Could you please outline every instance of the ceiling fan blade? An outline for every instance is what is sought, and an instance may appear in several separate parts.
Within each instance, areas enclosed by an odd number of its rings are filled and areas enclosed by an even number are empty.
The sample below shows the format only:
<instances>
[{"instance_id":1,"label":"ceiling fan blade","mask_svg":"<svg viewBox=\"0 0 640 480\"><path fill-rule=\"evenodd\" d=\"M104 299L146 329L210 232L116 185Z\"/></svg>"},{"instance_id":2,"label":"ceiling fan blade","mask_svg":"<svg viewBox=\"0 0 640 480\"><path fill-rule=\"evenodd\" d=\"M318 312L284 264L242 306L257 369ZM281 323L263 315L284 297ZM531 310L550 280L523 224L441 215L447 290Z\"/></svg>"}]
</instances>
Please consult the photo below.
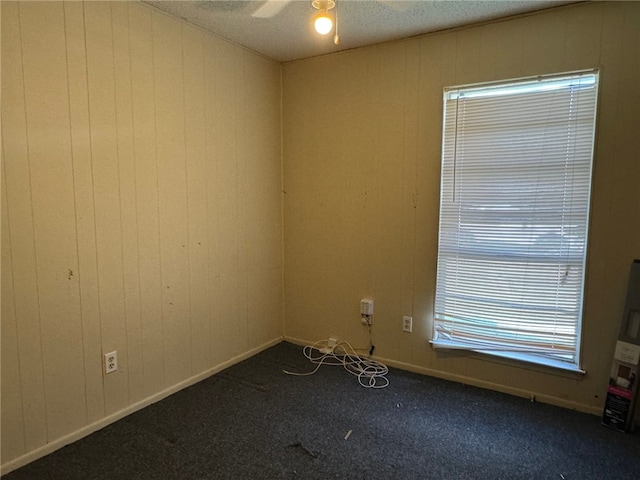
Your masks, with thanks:
<instances>
[{"instance_id":1,"label":"ceiling fan blade","mask_svg":"<svg viewBox=\"0 0 640 480\"><path fill-rule=\"evenodd\" d=\"M264 4L259 7L252 15L253 17L264 18L270 18L278 14L285 6L291 2L291 0L267 0Z\"/></svg>"}]
</instances>

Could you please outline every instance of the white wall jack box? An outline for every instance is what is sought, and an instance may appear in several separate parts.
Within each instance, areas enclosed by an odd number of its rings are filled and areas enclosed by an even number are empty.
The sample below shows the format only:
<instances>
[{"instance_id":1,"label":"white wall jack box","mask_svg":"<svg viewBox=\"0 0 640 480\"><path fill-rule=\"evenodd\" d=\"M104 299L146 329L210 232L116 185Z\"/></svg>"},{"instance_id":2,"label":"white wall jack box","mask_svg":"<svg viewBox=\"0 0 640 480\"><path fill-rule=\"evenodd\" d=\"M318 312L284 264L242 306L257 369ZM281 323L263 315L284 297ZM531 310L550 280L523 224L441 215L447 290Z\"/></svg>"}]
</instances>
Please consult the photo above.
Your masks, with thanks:
<instances>
[{"instance_id":1,"label":"white wall jack box","mask_svg":"<svg viewBox=\"0 0 640 480\"><path fill-rule=\"evenodd\" d=\"M403 316L402 330L405 332L412 333L412 317L408 316Z\"/></svg>"},{"instance_id":2,"label":"white wall jack box","mask_svg":"<svg viewBox=\"0 0 640 480\"><path fill-rule=\"evenodd\" d=\"M114 372L118 370L117 357L117 351L113 351L104 355L105 374L109 374Z\"/></svg>"},{"instance_id":3,"label":"white wall jack box","mask_svg":"<svg viewBox=\"0 0 640 480\"><path fill-rule=\"evenodd\" d=\"M360 305L361 320L362 324L367 325L372 325L373 309L373 300L367 299L362 299Z\"/></svg>"}]
</instances>

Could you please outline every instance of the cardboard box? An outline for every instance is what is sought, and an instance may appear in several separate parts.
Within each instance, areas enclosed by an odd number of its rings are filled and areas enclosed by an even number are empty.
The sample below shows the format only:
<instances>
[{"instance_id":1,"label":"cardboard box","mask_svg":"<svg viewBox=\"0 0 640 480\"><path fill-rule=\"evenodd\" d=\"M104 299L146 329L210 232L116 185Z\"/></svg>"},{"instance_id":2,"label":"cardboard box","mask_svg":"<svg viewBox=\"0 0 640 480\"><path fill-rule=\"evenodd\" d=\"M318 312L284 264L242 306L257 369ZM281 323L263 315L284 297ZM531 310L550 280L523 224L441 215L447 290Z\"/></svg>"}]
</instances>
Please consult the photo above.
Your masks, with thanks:
<instances>
[{"instance_id":1,"label":"cardboard box","mask_svg":"<svg viewBox=\"0 0 640 480\"><path fill-rule=\"evenodd\" d=\"M640 379L638 379L640 363L640 260L635 260L632 264L626 300L617 343L612 364L607 393L602 419L602 424L621 431L633 431L635 405L638 395Z\"/></svg>"}]
</instances>

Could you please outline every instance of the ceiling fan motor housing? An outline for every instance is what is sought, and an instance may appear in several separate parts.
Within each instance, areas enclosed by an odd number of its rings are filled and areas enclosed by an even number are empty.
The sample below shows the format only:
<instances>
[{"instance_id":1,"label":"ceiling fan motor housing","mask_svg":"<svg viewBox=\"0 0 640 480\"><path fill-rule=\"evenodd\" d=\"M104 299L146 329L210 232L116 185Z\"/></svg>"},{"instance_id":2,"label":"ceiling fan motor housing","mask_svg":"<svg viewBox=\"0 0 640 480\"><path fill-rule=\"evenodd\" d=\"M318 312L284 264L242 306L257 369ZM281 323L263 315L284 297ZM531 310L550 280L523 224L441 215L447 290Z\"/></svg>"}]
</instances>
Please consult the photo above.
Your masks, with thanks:
<instances>
[{"instance_id":1,"label":"ceiling fan motor housing","mask_svg":"<svg viewBox=\"0 0 640 480\"><path fill-rule=\"evenodd\" d=\"M333 0L314 0L312 1L312 5L315 9L322 10L329 10L335 7L335 1Z\"/></svg>"}]
</instances>

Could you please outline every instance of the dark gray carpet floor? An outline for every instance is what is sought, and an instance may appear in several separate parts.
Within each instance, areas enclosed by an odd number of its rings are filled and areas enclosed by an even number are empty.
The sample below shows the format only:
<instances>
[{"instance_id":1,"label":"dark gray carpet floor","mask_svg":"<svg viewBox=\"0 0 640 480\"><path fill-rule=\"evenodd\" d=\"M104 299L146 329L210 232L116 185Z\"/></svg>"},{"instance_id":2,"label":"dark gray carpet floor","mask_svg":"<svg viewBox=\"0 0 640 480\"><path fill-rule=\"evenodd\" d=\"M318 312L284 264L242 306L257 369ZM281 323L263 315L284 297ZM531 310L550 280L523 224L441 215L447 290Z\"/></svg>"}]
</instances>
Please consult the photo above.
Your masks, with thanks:
<instances>
[{"instance_id":1,"label":"dark gray carpet floor","mask_svg":"<svg viewBox=\"0 0 640 480\"><path fill-rule=\"evenodd\" d=\"M489 391L392 369L389 374L390 386L377 390L361 388L355 378L340 367L324 366L312 377L291 377L281 372L282 368L308 372L313 367L296 346L283 342L239 364L129 416L81 440L3 477L7 480L65 479L128 479L404 479L640 479L640 434L623 434L603 427L597 417Z\"/></svg>"}]
</instances>

